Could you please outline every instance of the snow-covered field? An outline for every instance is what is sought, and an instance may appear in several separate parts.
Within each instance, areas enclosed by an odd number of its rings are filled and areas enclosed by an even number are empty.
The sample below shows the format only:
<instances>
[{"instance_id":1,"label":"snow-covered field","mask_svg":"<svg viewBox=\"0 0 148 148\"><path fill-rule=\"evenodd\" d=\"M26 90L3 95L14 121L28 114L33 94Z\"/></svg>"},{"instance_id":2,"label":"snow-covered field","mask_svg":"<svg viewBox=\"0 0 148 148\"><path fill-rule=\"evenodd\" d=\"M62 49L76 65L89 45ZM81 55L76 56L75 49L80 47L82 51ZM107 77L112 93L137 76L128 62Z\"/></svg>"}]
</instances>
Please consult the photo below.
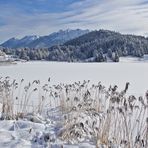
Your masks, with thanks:
<instances>
[{"instance_id":1,"label":"snow-covered field","mask_svg":"<svg viewBox=\"0 0 148 148\"><path fill-rule=\"evenodd\" d=\"M115 94L111 94L112 97L117 97L118 95L122 98L127 97L128 101L128 95L143 96L148 89L148 67L147 56L140 63L138 59L129 58L121 58L121 63L68 63L46 62L36 62L18 63L17 65L3 66L0 67L0 77L4 77L9 76L11 80L16 79L16 82L20 82L24 78L24 85L28 85L28 82L32 82L34 80L41 80L41 85L50 88L51 96L48 96L45 91L44 96L53 98L48 102L49 106L44 104L45 102L38 102L41 106L43 105L44 109L41 114L29 113L29 109L25 108L26 115L22 118L18 120L13 119L0 121L0 147L7 147L18 148L22 147L31 148L42 148L46 147L61 148L61 147L68 148L96 148L96 143L94 142L98 135L96 132L99 131L106 136L107 132L97 129L99 127L109 127L109 120L113 126L111 127L119 127L121 128L119 139L122 137L122 132L121 125L124 124L122 117L120 122L111 120L114 117L120 119L120 114L113 112L113 114L106 115L108 103L100 99L98 104L94 98L98 98L98 92L96 93L97 87L99 87L98 82L101 82L107 89L111 84L113 89L117 84L119 92L115 92ZM128 138L133 139L132 134L139 134L145 136L145 123L148 109L144 109L140 104L141 112L136 109L131 114L130 105L127 113L128 113L126 120L129 125L128 130L131 134ZM81 85L79 91L76 89L81 83L75 83L75 86L66 86L62 84L59 86L60 83L69 84L79 81L83 82L83 80L90 80L89 86L84 87ZM16 106L23 93L22 91L18 89L13 100L16 104L14 106L17 113L19 110ZM32 101L26 104L32 106L37 102L36 95L32 95ZM127 94L121 94L125 87L126 82L130 83ZM90 107L86 107L87 103L96 108L94 111L89 112ZM123 105L118 103L114 105L120 110L121 113L125 111L118 108ZM79 106L82 105L82 109L77 113L75 106ZM87 93L88 100L83 104L86 94ZM134 119L135 115L139 121L140 119L139 125ZM73 131L78 136L75 140L73 133ZM53 85L58 85L59 88L54 89ZM136 107L137 100L132 105ZM118 135L118 129L113 133ZM91 95L89 94L88 89L91 89ZM103 98L104 91L102 91L101 97ZM39 97L43 96L42 95L39 90ZM95 111L100 111L99 113L97 116ZM58 108L61 103L63 108ZM15 99L15 98L19 93L19 98ZM91 84L96 84L96 86L91 86ZM100 124L102 119L104 124ZM94 123L96 127L93 130ZM129 145L125 145L121 147L126 147ZM103 139L104 146L106 143ZM11 103L11 99L7 98ZM73 98L76 102L72 102ZM50 76L50 82L48 83L49 78ZM47 83L47 86L43 85ZM77 144L78 140L80 144ZM67 87L69 91L67 92ZM116 143L114 146L118 143L114 141Z\"/></svg>"}]
</instances>

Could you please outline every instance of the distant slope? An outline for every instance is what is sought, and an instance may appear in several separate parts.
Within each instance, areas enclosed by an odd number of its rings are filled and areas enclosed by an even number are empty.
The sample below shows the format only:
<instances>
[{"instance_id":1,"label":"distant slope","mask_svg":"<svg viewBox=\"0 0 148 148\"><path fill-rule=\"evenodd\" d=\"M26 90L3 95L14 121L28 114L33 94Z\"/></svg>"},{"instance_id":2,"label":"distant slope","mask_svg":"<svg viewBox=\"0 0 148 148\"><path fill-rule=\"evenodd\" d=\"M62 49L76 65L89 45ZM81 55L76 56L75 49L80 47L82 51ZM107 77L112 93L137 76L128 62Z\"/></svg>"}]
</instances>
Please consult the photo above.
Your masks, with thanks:
<instances>
[{"instance_id":1,"label":"distant slope","mask_svg":"<svg viewBox=\"0 0 148 148\"><path fill-rule=\"evenodd\" d=\"M69 40L70 40L85 34L89 32L89 30L83 30L77 29L75 30L61 30L58 32L53 33L47 36L38 37L36 36L27 36L21 39L16 39L14 38L10 39L2 44L0 46L4 47L15 48L20 48L24 47L33 48L46 48L50 47L54 45L62 44Z\"/></svg>"},{"instance_id":2,"label":"distant slope","mask_svg":"<svg viewBox=\"0 0 148 148\"><path fill-rule=\"evenodd\" d=\"M13 48L16 44L17 46L17 44L19 40L15 38L12 38L8 40L2 44L0 46L3 47Z\"/></svg>"},{"instance_id":3,"label":"distant slope","mask_svg":"<svg viewBox=\"0 0 148 148\"><path fill-rule=\"evenodd\" d=\"M0 45L1 46L3 47L14 48L27 47L28 45L29 44L35 40L38 39L38 36L26 36L21 39L12 38Z\"/></svg>"}]
</instances>

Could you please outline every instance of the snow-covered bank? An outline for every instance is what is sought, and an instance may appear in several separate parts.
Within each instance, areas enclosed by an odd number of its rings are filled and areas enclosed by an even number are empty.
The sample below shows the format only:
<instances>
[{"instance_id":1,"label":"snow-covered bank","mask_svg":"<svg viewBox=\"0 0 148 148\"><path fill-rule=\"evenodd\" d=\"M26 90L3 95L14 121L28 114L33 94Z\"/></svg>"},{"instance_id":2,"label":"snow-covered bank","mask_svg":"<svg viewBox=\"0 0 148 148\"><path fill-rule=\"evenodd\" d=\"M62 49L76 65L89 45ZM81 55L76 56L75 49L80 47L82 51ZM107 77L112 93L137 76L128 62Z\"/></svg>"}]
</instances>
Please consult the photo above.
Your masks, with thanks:
<instances>
[{"instance_id":1,"label":"snow-covered bank","mask_svg":"<svg viewBox=\"0 0 148 148\"><path fill-rule=\"evenodd\" d=\"M100 83L96 84L91 84L90 81L78 82L71 84L62 84L50 86L50 78L47 83L42 86L38 80L36 80L23 87L22 86L24 79L18 84L16 80L12 81L9 77L3 78L0 81L0 101L1 105L0 116L0 147L20 147L22 146L28 148L66 148L71 147L78 148L113 147L122 148L129 147L133 148L138 146L139 147L147 148L148 144L148 133L147 129L148 123L148 119L147 115L148 111L148 92L146 92L144 96L137 97L133 95L128 95L127 92L129 88L129 83L126 83L125 87L120 91L116 85L110 86L107 88ZM33 100L34 97L34 91L39 97ZM20 93L15 93L18 89ZM29 109L31 105L32 109Z\"/></svg>"}]
</instances>

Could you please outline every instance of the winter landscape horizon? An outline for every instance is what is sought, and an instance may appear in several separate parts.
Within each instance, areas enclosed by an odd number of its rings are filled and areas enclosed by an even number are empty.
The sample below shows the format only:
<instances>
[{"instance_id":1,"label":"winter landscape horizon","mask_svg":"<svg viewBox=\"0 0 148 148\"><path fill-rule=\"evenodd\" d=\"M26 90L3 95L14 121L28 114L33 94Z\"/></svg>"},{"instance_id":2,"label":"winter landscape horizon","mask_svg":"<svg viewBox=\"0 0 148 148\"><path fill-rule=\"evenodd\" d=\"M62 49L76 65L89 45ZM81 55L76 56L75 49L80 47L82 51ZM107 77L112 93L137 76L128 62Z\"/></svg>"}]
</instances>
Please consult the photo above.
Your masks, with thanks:
<instances>
[{"instance_id":1,"label":"winter landscape horizon","mask_svg":"<svg viewBox=\"0 0 148 148\"><path fill-rule=\"evenodd\" d=\"M148 0L126 0L122 1L116 0L26 0L0 0L0 148L105 148L148 148L148 46Z\"/></svg>"}]
</instances>

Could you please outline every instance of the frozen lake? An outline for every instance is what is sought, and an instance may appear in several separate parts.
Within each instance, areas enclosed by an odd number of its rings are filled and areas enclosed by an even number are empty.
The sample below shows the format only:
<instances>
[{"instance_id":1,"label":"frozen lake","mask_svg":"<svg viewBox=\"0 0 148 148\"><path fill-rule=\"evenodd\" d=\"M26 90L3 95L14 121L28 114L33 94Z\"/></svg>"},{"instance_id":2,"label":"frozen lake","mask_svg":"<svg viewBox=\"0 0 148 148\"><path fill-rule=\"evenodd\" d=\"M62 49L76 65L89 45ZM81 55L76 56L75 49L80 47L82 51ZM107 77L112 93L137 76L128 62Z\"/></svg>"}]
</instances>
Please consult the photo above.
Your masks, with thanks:
<instances>
[{"instance_id":1,"label":"frozen lake","mask_svg":"<svg viewBox=\"0 0 148 148\"><path fill-rule=\"evenodd\" d=\"M92 83L96 83L100 81L107 87L109 87L110 83L112 85L116 84L120 87L118 88L120 89L124 88L126 82L130 82L131 86L130 84L129 92L134 94L143 95L148 89L148 63L146 62L138 62L140 63L135 62L135 63L131 62L109 63L66 63L50 62L46 62L42 61L44 62L35 62L19 63L15 65L5 66L0 66L0 76L5 77L5 76L9 76L13 79L15 79L19 81L23 78L24 78L26 82L31 81L37 79L41 80L42 83L46 83L49 77L51 78L51 84L66 83L71 83L76 81L91 80Z\"/></svg>"}]
</instances>

